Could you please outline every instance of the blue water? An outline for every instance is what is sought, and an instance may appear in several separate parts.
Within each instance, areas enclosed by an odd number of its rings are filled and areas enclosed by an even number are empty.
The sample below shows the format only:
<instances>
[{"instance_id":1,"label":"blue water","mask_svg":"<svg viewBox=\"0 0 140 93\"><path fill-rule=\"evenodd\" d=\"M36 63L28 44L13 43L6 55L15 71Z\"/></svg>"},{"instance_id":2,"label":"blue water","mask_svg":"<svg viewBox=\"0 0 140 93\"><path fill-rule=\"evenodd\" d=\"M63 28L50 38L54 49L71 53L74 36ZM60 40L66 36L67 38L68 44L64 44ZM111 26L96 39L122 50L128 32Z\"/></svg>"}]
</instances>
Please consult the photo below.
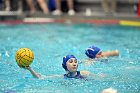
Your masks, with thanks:
<instances>
[{"instance_id":1,"label":"blue water","mask_svg":"<svg viewBox=\"0 0 140 93\"><path fill-rule=\"evenodd\" d=\"M7 25L1 24L0 27L0 93L100 93L103 89L111 87L117 89L119 93L140 93L140 34L140 27L134 27L114 25L103 25L81 24L27 24L11 25ZM18 67L15 61L15 52L20 48L25 47L29 48L34 52L35 58L31 66L34 70L41 74L46 75L61 75L65 73L64 69L61 66L62 61L62 57L68 54L72 54L76 56L78 60L82 60L86 58L84 52L85 48L93 44L99 47L104 51L118 49L120 52L120 56L116 57L108 58L108 63L98 62L89 66L83 64L79 64L79 70L88 70L96 74L105 73L109 77L101 79L78 80L66 80L57 78L55 79L42 79L40 80L35 78L26 70Z\"/></svg>"}]
</instances>

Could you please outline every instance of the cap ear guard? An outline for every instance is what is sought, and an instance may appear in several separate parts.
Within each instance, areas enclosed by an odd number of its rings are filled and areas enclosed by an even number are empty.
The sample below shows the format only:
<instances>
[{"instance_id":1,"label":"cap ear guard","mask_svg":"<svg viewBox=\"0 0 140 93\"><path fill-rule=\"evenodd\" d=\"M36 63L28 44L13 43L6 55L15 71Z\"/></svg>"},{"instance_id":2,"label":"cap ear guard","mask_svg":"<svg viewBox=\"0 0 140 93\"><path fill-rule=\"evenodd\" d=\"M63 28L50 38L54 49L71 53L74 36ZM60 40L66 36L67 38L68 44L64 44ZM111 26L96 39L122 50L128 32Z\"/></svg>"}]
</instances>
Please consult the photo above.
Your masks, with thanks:
<instances>
[{"instance_id":1,"label":"cap ear guard","mask_svg":"<svg viewBox=\"0 0 140 93\"><path fill-rule=\"evenodd\" d=\"M88 47L85 51L85 53L89 58L93 58L92 59L96 57L96 53L97 55L100 51L100 48L94 46L90 46L92 47Z\"/></svg>"},{"instance_id":2,"label":"cap ear guard","mask_svg":"<svg viewBox=\"0 0 140 93\"><path fill-rule=\"evenodd\" d=\"M67 71L67 66L63 64L62 63L62 67Z\"/></svg>"},{"instance_id":3,"label":"cap ear guard","mask_svg":"<svg viewBox=\"0 0 140 93\"><path fill-rule=\"evenodd\" d=\"M85 54L90 58L95 58L96 56L95 52L94 54L94 49L90 48L88 48L85 50Z\"/></svg>"}]
</instances>

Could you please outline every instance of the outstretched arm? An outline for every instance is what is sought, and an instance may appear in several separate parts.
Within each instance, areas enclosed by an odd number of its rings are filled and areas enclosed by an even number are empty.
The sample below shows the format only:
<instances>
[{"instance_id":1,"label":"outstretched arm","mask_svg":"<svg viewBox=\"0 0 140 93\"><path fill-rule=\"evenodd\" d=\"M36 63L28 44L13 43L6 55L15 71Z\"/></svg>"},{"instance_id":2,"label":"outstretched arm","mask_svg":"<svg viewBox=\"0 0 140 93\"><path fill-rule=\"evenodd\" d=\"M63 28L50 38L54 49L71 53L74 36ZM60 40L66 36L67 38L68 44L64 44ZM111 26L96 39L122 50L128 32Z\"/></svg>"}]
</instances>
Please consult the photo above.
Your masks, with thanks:
<instances>
[{"instance_id":1,"label":"outstretched arm","mask_svg":"<svg viewBox=\"0 0 140 93\"><path fill-rule=\"evenodd\" d=\"M110 51L102 52L102 54L98 55L100 57L92 58L94 59L89 58L82 61L80 62L85 64L88 65L92 65L90 64L95 63L99 61L104 62L108 61L107 60L106 61L107 57L115 56L119 56L119 54L120 54L118 50L114 50Z\"/></svg>"},{"instance_id":2,"label":"outstretched arm","mask_svg":"<svg viewBox=\"0 0 140 93\"><path fill-rule=\"evenodd\" d=\"M102 54L106 57L115 56L119 56L119 51L117 50L114 50L110 51L102 52Z\"/></svg>"},{"instance_id":3,"label":"outstretched arm","mask_svg":"<svg viewBox=\"0 0 140 93\"><path fill-rule=\"evenodd\" d=\"M34 77L37 78L41 79L42 78L62 78L64 76L60 75L56 75L46 76L43 75L42 77L39 73L35 72L30 66L25 68L28 70L29 70Z\"/></svg>"},{"instance_id":4,"label":"outstretched arm","mask_svg":"<svg viewBox=\"0 0 140 93\"><path fill-rule=\"evenodd\" d=\"M41 78L41 75L33 70L30 66L24 68L28 70L29 70L33 76L37 78Z\"/></svg>"},{"instance_id":5,"label":"outstretched arm","mask_svg":"<svg viewBox=\"0 0 140 93\"><path fill-rule=\"evenodd\" d=\"M24 67L25 66L21 66L18 64L20 68L23 68L29 70L34 77L39 79L48 78L63 78L63 75L51 75L49 76L41 75L33 70L30 66Z\"/></svg>"}]
</instances>

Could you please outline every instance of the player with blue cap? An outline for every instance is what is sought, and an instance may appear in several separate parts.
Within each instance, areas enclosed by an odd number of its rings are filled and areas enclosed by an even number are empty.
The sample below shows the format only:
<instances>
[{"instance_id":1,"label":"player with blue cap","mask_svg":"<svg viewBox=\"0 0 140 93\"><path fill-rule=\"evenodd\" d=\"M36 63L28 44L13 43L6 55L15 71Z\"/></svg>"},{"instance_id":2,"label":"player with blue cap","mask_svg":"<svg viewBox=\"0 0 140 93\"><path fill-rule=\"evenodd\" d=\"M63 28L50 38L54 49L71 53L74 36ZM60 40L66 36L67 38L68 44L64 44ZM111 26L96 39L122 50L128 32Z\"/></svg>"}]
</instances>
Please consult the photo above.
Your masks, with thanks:
<instances>
[{"instance_id":1,"label":"player with blue cap","mask_svg":"<svg viewBox=\"0 0 140 93\"><path fill-rule=\"evenodd\" d=\"M66 73L65 75L64 73L64 78L76 78L74 79L84 78L80 73L80 71L77 71L78 65L78 63L76 57L73 55L66 55L68 56L64 56L63 59L62 67L65 69Z\"/></svg>"},{"instance_id":2,"label":"player with blue cap","mask_svg":"<svg viewBox=\"0 0 140 93\"><path fill-rule=\"evenodd\" d=\"M79 71L77 71L78 65L77 58L73 55L67 55L63 57L62 67L65 69L66 73L63 75L55 75L47 76L41 75L33 70L30 66L26 67L21 67L24 68L30 71L33 76L37 78L57 78L72 79L84 79L89 76L93 78L95 77L96 79L96 77L100 78L102 76L97 75L85 70Z\"/></svg>"},{"instance_id":3,"label":"player with blue cap","mask_svg":"<svg viewBox=\"0 0 140 93\"><path fill-rule=\"evenodd\" d=\"M114 56L118 56L119 55L119 51L118 50L108 51L105 52L101 51L101 49L95 46L91 46L87 48L86 47L85 53L88 57L92 59L97 58L105 57Z\"/></svg>"},{"instance_id":4,"label":"player with blue cap","mask_svg":"<svg viewBox=\"0 0 140 93\"><path fill-rule=\"evenodd\" d=\"M108 51L105 52L101 51L101 49L93 45L85 49L85 53L86 55L89 59L83 61L81 62L88 63L89 64L93 62L95 62L99 61L94 59L101 58L103 58L101 60L102 62L106 62L107 57L106 59L106 57L114 56L118 56L119 55L119 51L118 50Z\"/></svg>"},{"instance_id":5,"label":"player with blue cap","mask_svg":"<svg viewBox=\"0 0 140 93\"><path fill-rule=\"evenodd\" d=\"M57 78L72 79L84 79L91 74L90 72L85 70L81 71L77 71L78 65L77 58L73 55L67 55L63 57L62 67L65 69L66 73L63 75L55 75L47 76L43 76L45 78ZM29 70L34 77L38 78L42 78L42 76L33 70L30 66L26 67L23 67L28 70ZM95 74L94 75L95 77Z\"/></svg>"},{"instance_id":6,"label":"player with blue cap","mask_svg":"<svg viewBox=\"0 0 140 93\"><path fill-rule=\"evenodd\" d=\"M97 47L93 46L88 47L85 51L85 54L90 58L92 59L97 57L96 56L96 55L101 53L101 49Z\"/></svg>"},{"instance_id":7,"label":"player with blue cap","mask_svg":"<svg viewBox=\"0 0 140 93\"><path fill-rule=\"evenodd\" d=\"M77 60L75 56L71 55L66 55L68 56L64 56L63 59L62 67L67 71L68 70L66 64L71 58L75 58L73 59Z\"/></svg>"}]
</instances>

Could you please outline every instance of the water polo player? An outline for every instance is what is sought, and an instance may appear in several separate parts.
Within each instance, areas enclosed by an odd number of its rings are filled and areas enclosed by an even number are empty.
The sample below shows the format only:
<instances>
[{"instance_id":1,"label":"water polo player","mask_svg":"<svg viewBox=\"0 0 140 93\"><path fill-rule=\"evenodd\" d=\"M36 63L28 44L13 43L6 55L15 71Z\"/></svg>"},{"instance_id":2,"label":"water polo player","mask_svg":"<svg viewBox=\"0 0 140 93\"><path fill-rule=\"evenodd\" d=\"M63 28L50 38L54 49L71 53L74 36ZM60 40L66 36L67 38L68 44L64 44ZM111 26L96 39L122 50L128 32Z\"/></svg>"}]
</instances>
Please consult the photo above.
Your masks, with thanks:
<instances>
[{"instance_id":1,"label":"water polo player","mask_svg":"<svg viewBox=\"0 0 140 93\"><path fill-rule=\"evenodd\" d=\"M85 70L81 71L77 71L78 65L77 58L75 56L71 55L68 55L64 57L63 58L62 66L65 70L67 72L63 75L58 75L46 76L46 78L63 78L67 79L72 78L77 79L81 79L85 78L89 76L93 78L98 78L102 77L102 75L98 75L91 73L90 72ZM37 78L41 78L43 76L41 75L36 72L29 66L24 68L28 70L29 70L33 76Z\"/></svg>"},{"instance_id":2,"label":"water polo player","mask_svg":"<svg viewBox=\"0 0 140 93\"><path fill-rule=\"evenodd\" d=\"M90 62L91 61L92 62L97 59L100 58L104 58L114 56L119 56L119 51L118 50L106 51L105 52L101 51L101 49L95 46L91 46L85 49L85 53L88 58L88 59L81 62Z\"/></svg>"}]
</instances>

